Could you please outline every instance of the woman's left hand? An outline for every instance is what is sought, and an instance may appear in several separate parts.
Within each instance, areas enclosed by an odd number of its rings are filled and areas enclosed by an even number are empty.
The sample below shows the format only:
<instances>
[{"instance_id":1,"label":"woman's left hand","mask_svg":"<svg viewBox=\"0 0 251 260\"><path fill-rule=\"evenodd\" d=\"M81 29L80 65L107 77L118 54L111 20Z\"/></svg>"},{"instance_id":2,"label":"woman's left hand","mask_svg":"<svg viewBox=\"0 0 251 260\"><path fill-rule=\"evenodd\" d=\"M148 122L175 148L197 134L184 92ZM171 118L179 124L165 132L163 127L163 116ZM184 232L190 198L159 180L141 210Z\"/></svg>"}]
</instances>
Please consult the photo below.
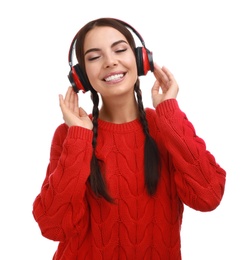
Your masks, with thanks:
<instances>
[{"instance_id":1,"label":"woman's left hand","mask_svg":"<svg viewBox=\"0 0 251 260\"><path fill-rule=\"evenodd\" d=\"M162 102L168 99L175 99L177 96L179 89L179 87L173 75L167 68L163 66L162 68L160 67L155 63L154 64L154 75L156 79L156 80L152 88L152 100L154 108L155 108Z\"/></svg>"}]
</instances>

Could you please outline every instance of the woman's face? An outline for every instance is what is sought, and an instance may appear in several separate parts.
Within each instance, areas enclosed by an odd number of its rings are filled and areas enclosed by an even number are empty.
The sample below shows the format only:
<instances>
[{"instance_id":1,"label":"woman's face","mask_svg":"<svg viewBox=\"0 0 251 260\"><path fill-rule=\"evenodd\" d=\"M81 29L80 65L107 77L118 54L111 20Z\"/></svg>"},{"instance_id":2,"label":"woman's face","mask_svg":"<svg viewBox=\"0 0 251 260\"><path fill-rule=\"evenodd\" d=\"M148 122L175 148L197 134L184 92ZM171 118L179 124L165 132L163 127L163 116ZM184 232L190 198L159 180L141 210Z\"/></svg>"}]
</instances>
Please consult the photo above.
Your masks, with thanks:
<instances>
[{"instance_id":1,"label":"woman's face","mask_svg":"<svg viewBox=\"0 0 251 260\"><path fill-rule=\"evenodd\" d=\"M120 95L129 91L133 91L135 83L137 79L137 67L134 52L131 48L124 35L114 28L104 26L106 27L96 27L87 33L84 43L84 55L86 72L89 80L93 88L103 96L103 97L108 96Z\"/></svg>"}]
</instances>

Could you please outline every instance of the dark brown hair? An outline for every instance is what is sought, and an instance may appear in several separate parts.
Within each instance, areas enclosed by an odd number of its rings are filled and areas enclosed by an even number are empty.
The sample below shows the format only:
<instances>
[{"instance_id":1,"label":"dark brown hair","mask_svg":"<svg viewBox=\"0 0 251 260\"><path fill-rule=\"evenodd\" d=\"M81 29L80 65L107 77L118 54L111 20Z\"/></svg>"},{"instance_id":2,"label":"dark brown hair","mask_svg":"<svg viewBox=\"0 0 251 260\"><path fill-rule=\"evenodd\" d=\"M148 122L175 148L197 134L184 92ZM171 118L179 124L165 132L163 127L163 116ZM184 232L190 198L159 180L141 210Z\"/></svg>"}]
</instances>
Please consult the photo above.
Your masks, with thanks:
<instances>
[{"instance_id":1,"label":"dark brown hair","mask_svg":"<svg viewBox=\"0 0 251 260\"><path fill-rule=\"evenodd\" d=\"M144 160L145 183L149 195L153 195L156 191L159 178L159 163L160 163L157 145L154 140L149 133L148 124L142 100L142 96L140 88L140 83L138 78L134 86L134 90L138 101L139 118L142 125L145 136ZM94 193L98 196L104 197L107 201L114 202L109 193L106 186L105 179L102 174L99 166L98 159L96 156L95 151L97 143L98 130L99 102L99 94L90 86L90 90L92 95L93 107L92 113L93 129L93 139L92 143L93 147L93 154L91 162L91 171L89 179L90 185ZM85 69L84 54L83 46L86 34L95 27L108 26L114 28L124 35L133 51L136 47L134 39L131 33L125 25L119 21L115 19L111 18L101 18L89 22L85 26L81 28L76 37L76 54L78 62L86 79L88 80Z\"/></svg>"}]
</instances>

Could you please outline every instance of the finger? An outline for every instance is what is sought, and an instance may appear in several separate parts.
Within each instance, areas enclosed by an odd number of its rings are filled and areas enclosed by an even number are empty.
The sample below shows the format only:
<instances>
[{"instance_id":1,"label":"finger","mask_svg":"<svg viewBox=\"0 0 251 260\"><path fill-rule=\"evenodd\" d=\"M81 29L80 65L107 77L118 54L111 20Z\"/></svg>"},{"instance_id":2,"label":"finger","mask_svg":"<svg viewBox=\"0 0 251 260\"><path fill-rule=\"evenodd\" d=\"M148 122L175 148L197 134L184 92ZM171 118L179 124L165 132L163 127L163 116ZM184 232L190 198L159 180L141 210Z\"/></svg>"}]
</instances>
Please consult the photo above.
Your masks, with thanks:
<instances>
[{"instance_id":1,"label":"finger","mask_svg":"<svg viewBox=\"0 0 251 260\"><path fill-rule=\"evenodd\" d=\"M79 114L79 108L78 101L78 97L77 92L76 94L73 90L72 92L73 98L73 110L75 114Z\"/></svg>"},{"instance_id":2,"label":"finger","mask_svg":"<svg viewBox=\"0 0 251 260\"><path fill-rule=\"evenodd\" d=\"M168 84L169 80L168 75L167 75L165 70L162 69L164 68L159 67L156 63L155 66L154 74L156 78L162 86Z\"/></svg>"},{"instance_id":3,"label":"finger","mask_svg":"<svg viewBox=\"0 0 251 260\"><path fill-rule=\"evenodd\" d=\"M158 80L157 79L154 83L153 87L152 88L152 94L153 96L159 93L160 85Z\"/></svg>"},{"instance_id":4,"label":"finger","mask_svg":"<svg viewBox=\"0 0 251 260\"><path fill-rule=\"evenodd\" d=\"M69 107L69 102L71 93L71 89L70 86L67 90L67 91L65 95L64 101L66 106Z\"/></svg>"},{"instance_id":5,"label":"finger","mask_svg":"<svg viewBox=\"0 0 251 260\"><path fill-rule=\"evenodd\" d=\"M76 93L74 91L72 87L69 87L66 94L65 101L66 106L70 109L69 110L73 112L74 113L78 113L78 97Z\"/></svg>"},{"instance_id":6,"label":"finger","mask_svg":"<svg viewBox=\"0 0 251 260\"><path fill-rule=\"evenodd\" d=\"M170 70L168 69L164 66L163 65L162 70L165 74L166 75L167 75L169 81L175 81L174 77Z\"/></svg>"},{"instance_id":7,"label":"finger","mask_svg":"<svg viewBox=\"0 0 251 260\"><path fill-rule=\"evenodd\" d=\"M62 94L59 94L59 105L61 110L64 115L66 111L67 109L67 105L66 107L65 102Z\"/></svg>"},{"instance_id":8,"label":"finger","mask_svg":"<svg viewBox=\"0 0 251 260\"><path fill-rule=\"evenodd\" d=\"M68 99L69 105L69 109L74 112L75 108L75 97L74 92L71 87L69 90L69 101Z\"/></svg>"},{"instance_id":9,"label":"finger","mask_svg":"<svg viewBox=\"0 0 251 260\"><path fill-rule=\"evenodd\" d=\"M61 108L64 104L62 103L64 103L63 96L62 94L59 94L59 104Z\"/></svg>"}]
</instances>

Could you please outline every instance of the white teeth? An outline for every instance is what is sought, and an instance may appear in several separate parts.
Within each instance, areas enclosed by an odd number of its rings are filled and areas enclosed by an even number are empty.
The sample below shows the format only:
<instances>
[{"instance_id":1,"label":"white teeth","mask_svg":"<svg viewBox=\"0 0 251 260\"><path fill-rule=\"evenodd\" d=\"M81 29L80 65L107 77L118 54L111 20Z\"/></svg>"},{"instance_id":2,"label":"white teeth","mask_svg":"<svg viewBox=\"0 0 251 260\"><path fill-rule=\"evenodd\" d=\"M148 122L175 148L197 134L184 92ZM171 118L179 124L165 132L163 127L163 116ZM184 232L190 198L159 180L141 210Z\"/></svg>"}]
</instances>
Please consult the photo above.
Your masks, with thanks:
<instances>
[{"instance_id":1,"label":"white teeth","mask_svg":"<svg viewBox=\"0 0 251 260\"><path fill-rule=\"evenodd\" d=\"M123 77L123 74L115 74L117 75L113 75L107 78L105 78L106 83L108 81L110 81L115 80Z\"/></svg>"}]
</instances>

